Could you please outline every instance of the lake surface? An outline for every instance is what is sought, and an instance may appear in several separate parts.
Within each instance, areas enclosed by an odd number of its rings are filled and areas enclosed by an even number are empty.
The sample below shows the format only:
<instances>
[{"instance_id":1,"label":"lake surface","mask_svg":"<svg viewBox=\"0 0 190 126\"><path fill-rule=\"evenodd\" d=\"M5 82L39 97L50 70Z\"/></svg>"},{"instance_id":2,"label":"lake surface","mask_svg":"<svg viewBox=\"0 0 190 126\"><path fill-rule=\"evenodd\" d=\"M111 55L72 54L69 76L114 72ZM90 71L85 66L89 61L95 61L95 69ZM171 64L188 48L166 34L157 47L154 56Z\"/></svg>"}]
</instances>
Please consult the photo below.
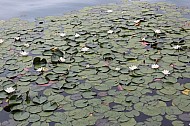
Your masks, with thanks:
<instances>
[{"instance_id":1,"label":"lake surface","mask_svg":"<svg viewBox=\"0 0 190 126\"><path fill-rule=\"evenodd\" d=\"M14 0L16 1L10 0L1 0L0 3L0 9L1 7L0 16L0 20L6 20L11 18L18 17L22 19L30 20L31 21L35 19L37 17L43 17L51 15L61 15L65 13L78 10L83 8L83 7L99 5L106 4L117 3L121 3L121 0L84 0L80 1L76 0L36 0L29 1L23 0ZM189 0L146 0L142 0L140 1L159 2L167 2L175 4L179 6L186 6L190 7L190 4Z\"/></svg>"},{"instance_id":2,"label":"lake surface","mask_svg":"<svg viewBox=\"0 0 190 126\"><path fill-rule=\"evenodd\" d=\"M0 19L7 19L15 17L18 17L23 19L32 20L36 17L42 17L52 15L61 15L64 13L73 11L81 9L84 7L112 3L118 3L121 1L119 0L84 0L80 1L76 0L36 0L29 1L23 0L15 0L17 1L9 0L3 1L1 0L0 3L0 9L1 7L0 15Z\"/></svg>"}]
</instances>

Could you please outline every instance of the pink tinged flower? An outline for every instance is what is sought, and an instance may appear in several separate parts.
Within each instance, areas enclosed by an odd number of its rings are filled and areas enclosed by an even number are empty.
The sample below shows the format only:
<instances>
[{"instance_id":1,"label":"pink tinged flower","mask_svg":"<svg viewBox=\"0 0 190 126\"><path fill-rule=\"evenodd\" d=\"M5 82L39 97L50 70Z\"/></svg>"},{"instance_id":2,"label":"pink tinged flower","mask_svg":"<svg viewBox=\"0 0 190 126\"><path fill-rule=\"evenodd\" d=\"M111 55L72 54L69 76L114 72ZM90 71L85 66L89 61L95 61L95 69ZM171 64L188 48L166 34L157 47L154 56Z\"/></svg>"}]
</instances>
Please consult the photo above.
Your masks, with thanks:
<instances>
[{"instance_id":1,"label":"pink tinged flower","mask_svg":"<svg viewBox=\"0 0 190 126\"><path fill-rule=\"evenodd\" d=\"M142 42L140 43L144 46L147 46L149 44L146 42Z\"/></svg>"},{"instance_id":2,"label":"pink tinged flower","mask_svg":"<svg viewBox=\"0 0 190 126\"><path fill-rule=\"evenodd\" d=\"M27 68L24 68L24 71L29 71L29 68L25 67Z\"/></svg>"},{"instance_id":3,"label":"pink tinged flower","mask_svg":"<svg viewBox=\"0 0 190 126\"><path fill-rule=\"evenodd\" d=\"M117 87L119 91L122 91L123 89L124 88L120 85L117 86Z\"/></svg>"}]
</instances>

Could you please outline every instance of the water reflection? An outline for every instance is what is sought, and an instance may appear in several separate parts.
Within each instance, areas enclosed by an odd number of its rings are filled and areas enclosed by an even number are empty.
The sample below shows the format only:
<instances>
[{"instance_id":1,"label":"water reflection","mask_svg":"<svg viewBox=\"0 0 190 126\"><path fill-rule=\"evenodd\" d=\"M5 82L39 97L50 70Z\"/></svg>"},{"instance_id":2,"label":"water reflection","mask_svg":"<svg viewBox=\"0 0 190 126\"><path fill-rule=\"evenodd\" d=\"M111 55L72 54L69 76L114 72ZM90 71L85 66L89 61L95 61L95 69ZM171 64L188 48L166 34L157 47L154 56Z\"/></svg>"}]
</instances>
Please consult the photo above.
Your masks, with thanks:
<instances>
[{"instance_id":1,"label":"water reflection","mask_svg":"<svg viewBox=\"0 0 190 126\"><path fill-rule=\"evenodd\" d=\"M34 20L35 17L43 17L51 15L61 15L66 12L70 12L76 10L82 9L84 7L98 5L112 3L119 3L123 0L80 0L82 1L76 0L33 0L29 1L23 0L14 0L16 1L10 0L1 0L0 3L0 9L1 7L0 15L0 19L7 19L15 17L18 17L24 19L30 20ZM175 4L179 6L186 6L190 7L190 4L189 0L145 0L137 0L140 1L159 2L167 2Z\"/></svg>"},{"instance_id":2,"label":"water reflection","mask_svg":"<svg viewBox=\"0 0 190 126\"><path fill-rule=\"evenodd\" d=\"M34 17L42 17L50 15L60 15L66 12L70 12L70 11L82 9L84 7L110 3L118 3L121 1L119 0L81 0L83 1L75 0L34 0L30 1L22 0L15 0L17 1L9 0L3 1L1 0L0 3L0 9L1 7L0 15L0 19L8 19L14 17L19 17L25 19L34 19Z\"/></svg>"}]
</instances>

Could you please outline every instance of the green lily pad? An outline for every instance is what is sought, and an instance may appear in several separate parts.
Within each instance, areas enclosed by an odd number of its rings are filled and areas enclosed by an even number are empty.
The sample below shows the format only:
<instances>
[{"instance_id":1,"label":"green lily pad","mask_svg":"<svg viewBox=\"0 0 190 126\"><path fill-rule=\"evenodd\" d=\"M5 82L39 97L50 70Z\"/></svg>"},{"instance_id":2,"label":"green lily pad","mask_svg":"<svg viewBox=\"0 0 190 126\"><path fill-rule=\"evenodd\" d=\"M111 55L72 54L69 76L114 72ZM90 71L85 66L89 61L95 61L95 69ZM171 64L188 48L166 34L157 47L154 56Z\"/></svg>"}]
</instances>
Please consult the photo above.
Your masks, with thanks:
<instances>
[{"instance_id":1,"label":"green lily pad","mask_svg":"<svg viewBox=\"0 0 190 126\"><path fill-rule=\"evenodd\" d=\"M27 120L25 119L29 118L30 114L27 112L16 112L15 114L14 112L13 118L18 121Z\"/></svg>"}]
</instances>

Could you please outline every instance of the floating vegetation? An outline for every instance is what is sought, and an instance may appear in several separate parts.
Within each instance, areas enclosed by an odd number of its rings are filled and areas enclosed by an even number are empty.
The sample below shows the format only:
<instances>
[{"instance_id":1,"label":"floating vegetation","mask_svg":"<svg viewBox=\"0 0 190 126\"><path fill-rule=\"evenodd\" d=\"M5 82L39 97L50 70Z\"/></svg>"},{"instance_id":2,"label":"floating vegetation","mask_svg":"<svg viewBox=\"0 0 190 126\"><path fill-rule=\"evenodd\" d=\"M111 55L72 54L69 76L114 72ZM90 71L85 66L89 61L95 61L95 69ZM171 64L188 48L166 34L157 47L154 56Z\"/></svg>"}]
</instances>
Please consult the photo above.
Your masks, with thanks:
<instances>
[{"instance_id":1,"label":"floating vegetation","mask_svg":"<svg viewBox=\"0 0 190 126\"><path fill-rule=\"evenodd\" d=\"M24 126L28 125L35 126L46 126L50 125L61 126L130 126L142 126L146 125L155 126L168 125L181 126L186 125L190 119L190 80L190 35L190 21L182 16L189 14L190 10L178 8L174 5L163 3L150 4L145 2L133 2L120 5L108 5L84 8L78 12L69 14L62 16L51 16L36 19L36 22L29 22L17 19L13 19L0 22L0 58L0 113L6 112L11 115L9 120L1 120L1 125L11 125ZM187 79L182 83L178 80Z\"/></svg>"}]
</instances>

